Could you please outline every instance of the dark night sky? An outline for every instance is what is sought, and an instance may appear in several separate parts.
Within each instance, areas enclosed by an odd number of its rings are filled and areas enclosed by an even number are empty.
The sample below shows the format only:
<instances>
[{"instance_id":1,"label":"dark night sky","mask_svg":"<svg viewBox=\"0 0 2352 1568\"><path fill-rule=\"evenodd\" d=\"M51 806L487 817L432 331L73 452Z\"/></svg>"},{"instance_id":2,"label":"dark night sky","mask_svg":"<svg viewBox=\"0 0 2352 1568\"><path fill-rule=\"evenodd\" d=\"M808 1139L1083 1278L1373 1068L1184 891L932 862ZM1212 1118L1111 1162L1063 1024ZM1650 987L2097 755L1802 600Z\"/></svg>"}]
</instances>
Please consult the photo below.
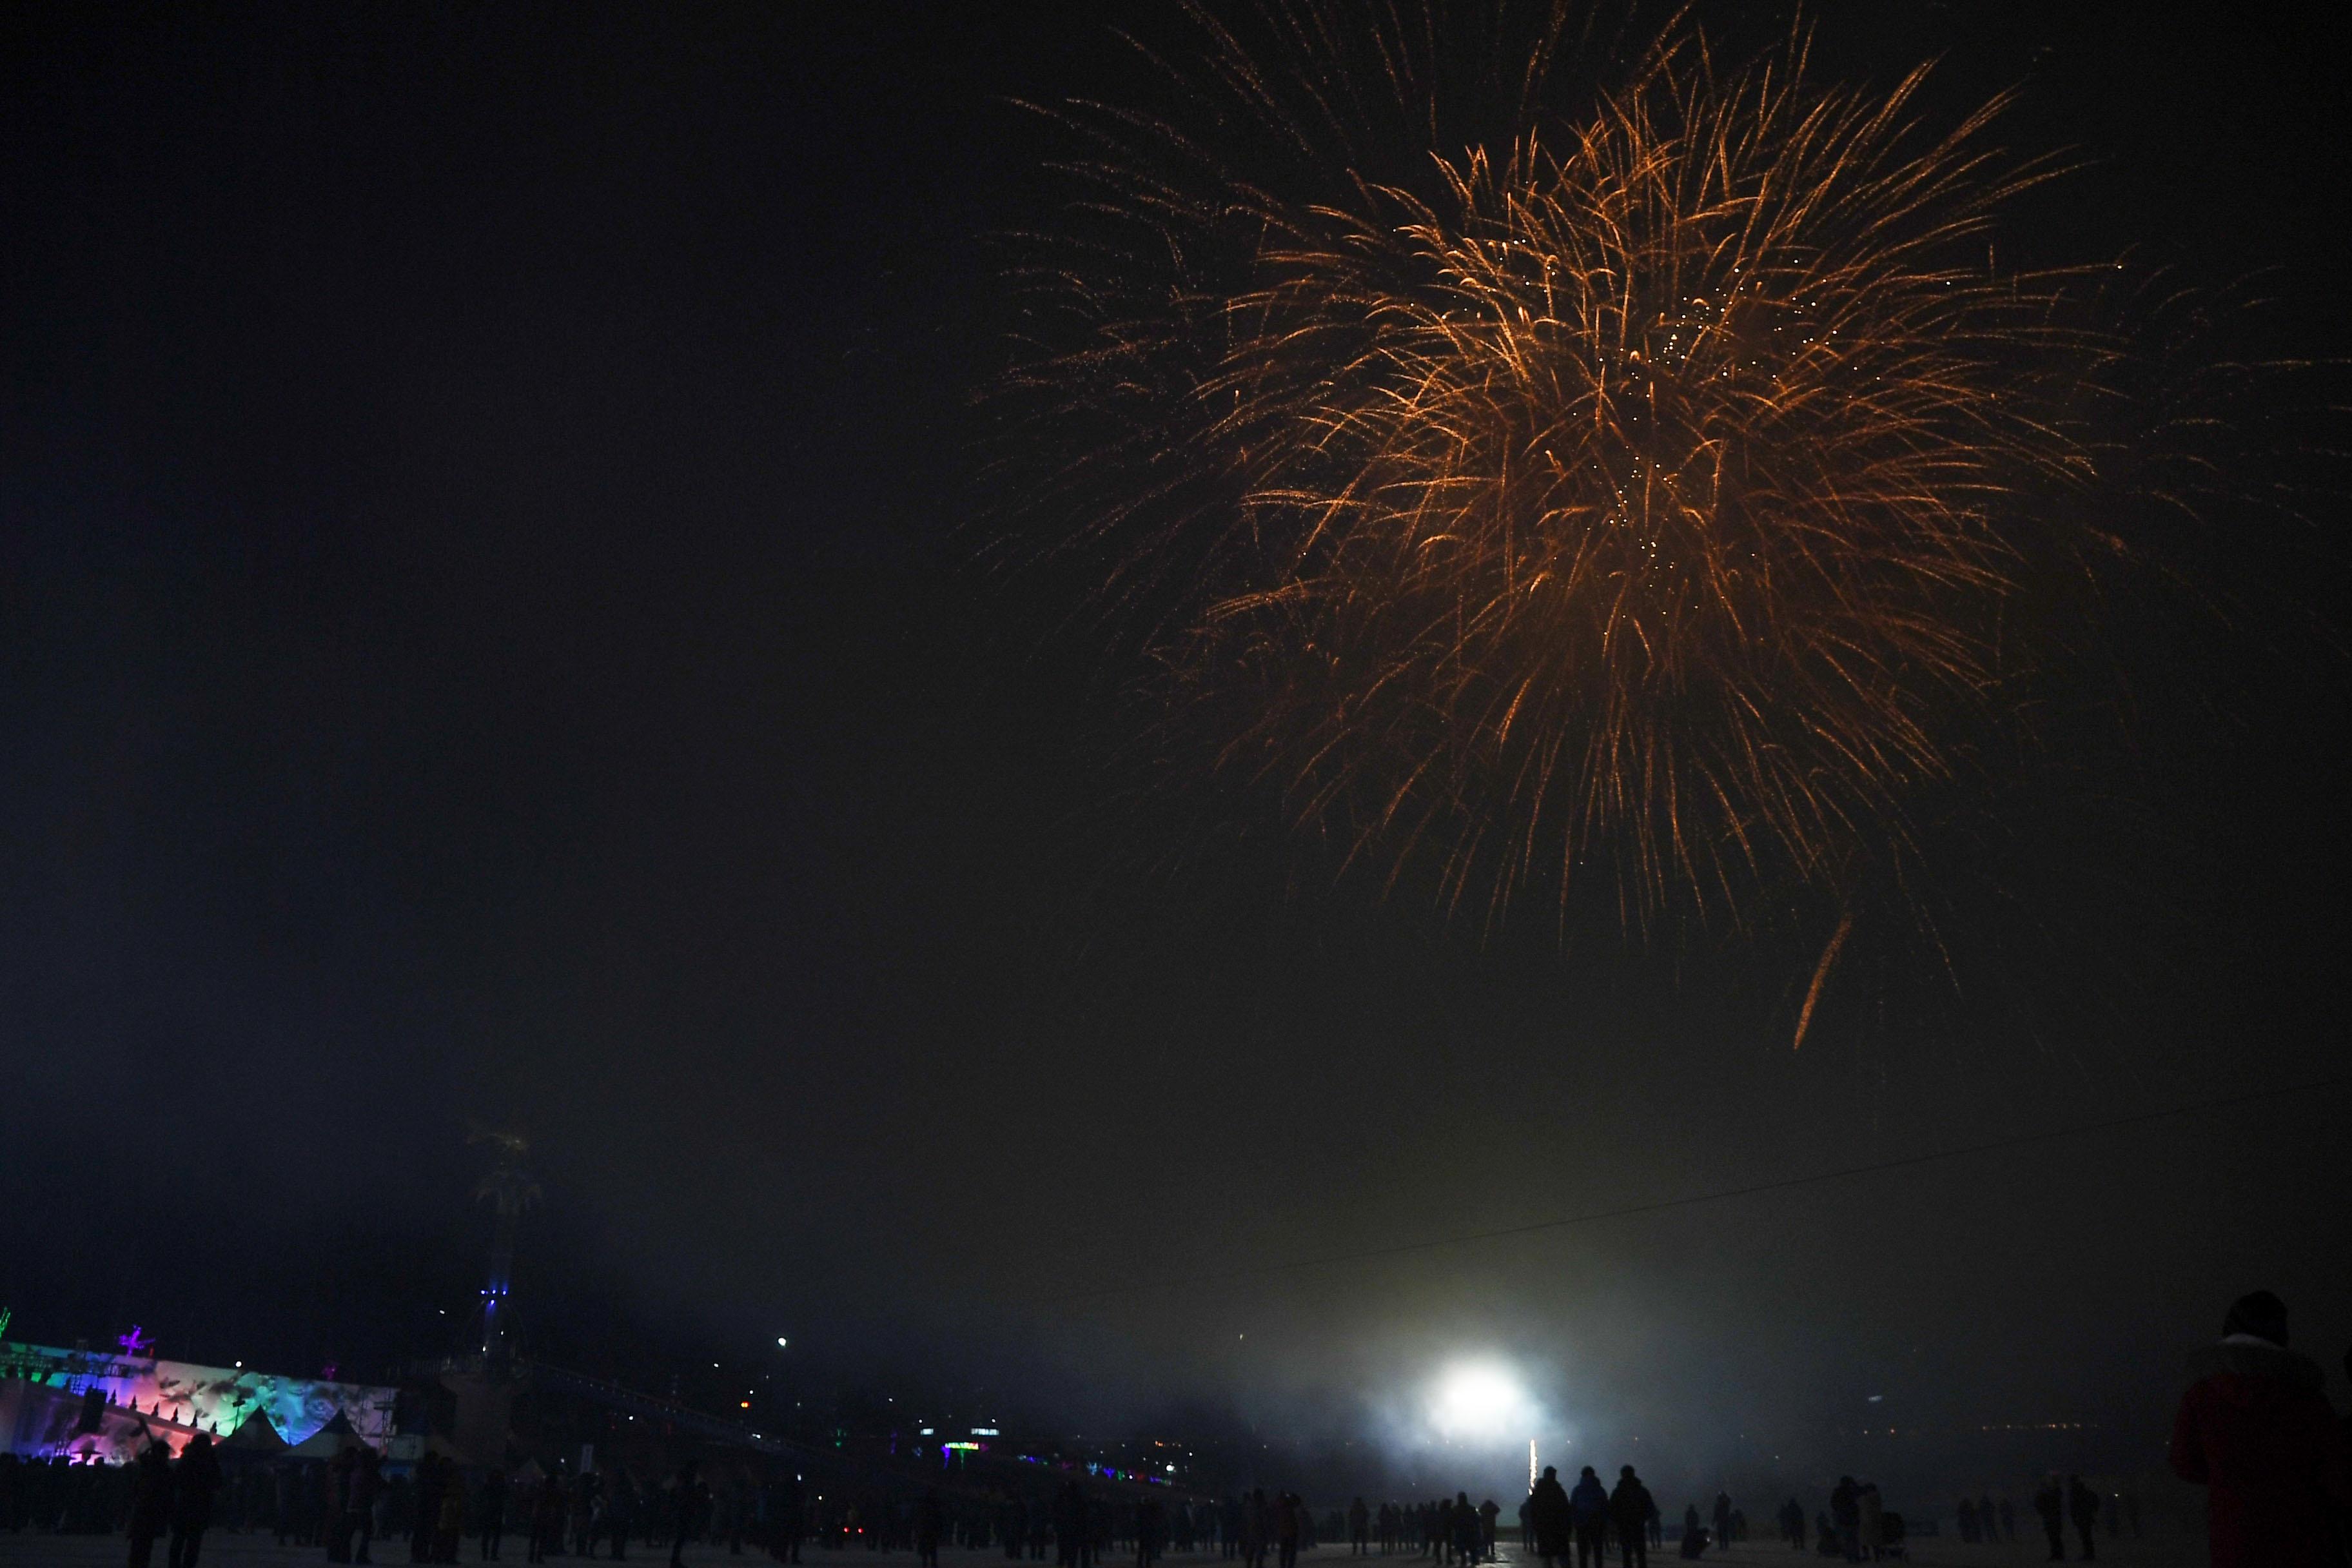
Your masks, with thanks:
<instances>
[{"instance_id":1,"label":"dark night sky","mask_svg":"<svg viewBox=\"0 0 2352 1568\"><path fill-rule=\"evenodd\" d=\"M2017 843L2017 972L1962 1000L1865 970L1801 1057L1787 1052L1784 963L1468 933L1314 880L1254 844L1147 876L1181 825L1103 806L1111 714L1086 662L961 563L970 393L994 354L984 233L1035 202L1034 156L1004 98L1087 90L1105 68L1103 8L859 5L819 20L793 6L16 10L0 93L0 711L12 763L0 777L0 1297L31 1339L104 1338L140 1320L174 1353L295 1361L433 1351L472 1286L469 1119L528 1126L551 1198L523 1258L546 1331L755 1346L789 1325L819 1377L1024 1386L1042 1418L1121 1422L1182 1394L1296 1424L1412 1381L1457 1347L1523 1356L1594 1441L1649 1426L1719 1454L1727 1430L1833 1431L1879 1392L1927 1422L2101 1421L2101 1464L2145 1464L2179 1359L2242 1289L2280 1289L2324 1361L2352 1338L2343 1090L1538 1238L1233 1282L1202 1276L1861 1163L2328 1075L2343 1059L2345 669L2295 638L2250 637L2211 666L2210 711L2147 694L2137 847L2079 840L2063 812ZM1872 5L1817 11L1827 70L1876 76L1939 53L1955 99L2021 80L2014 143L2079 148L2096 166L2033 207L2020 243L2060 257L2133 253L2210 281L2264 268L2293 343L2346 351L2344 40L2242 10L2228 29L2123 5Z\"/></svg>"}]
</instances>

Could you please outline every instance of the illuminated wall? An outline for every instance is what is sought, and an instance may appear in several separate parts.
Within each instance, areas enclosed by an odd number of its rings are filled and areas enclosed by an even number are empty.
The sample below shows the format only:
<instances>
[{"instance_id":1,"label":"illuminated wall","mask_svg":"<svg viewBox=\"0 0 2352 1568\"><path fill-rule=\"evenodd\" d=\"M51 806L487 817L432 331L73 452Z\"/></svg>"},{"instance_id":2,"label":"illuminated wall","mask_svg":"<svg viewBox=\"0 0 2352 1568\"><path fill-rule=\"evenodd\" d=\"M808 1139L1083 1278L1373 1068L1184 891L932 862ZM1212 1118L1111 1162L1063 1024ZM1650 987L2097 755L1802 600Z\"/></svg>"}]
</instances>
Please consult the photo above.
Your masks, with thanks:
<instances>
[{"instance_id":1,"label":"illuminated wall","mask_svg":"<svg viewBox=\"0 0 2352 1568\"><path fill-rule=\"evenodd\" d=\"M176 1451L198 1430L226 1437L259 1411L289 1446L311 1437L340 1411L358 1436L381 1452L392 1435L395 1389L20 1343L0 1344L0 1446L22 1455L69 1454L114 1462L128 1461L146 1432L161 1437ZM91 1389L100 1391L102 1407L87 1403ZM81 1430L96 1414L95 1430Z\"/></svg>"}]
</instances>

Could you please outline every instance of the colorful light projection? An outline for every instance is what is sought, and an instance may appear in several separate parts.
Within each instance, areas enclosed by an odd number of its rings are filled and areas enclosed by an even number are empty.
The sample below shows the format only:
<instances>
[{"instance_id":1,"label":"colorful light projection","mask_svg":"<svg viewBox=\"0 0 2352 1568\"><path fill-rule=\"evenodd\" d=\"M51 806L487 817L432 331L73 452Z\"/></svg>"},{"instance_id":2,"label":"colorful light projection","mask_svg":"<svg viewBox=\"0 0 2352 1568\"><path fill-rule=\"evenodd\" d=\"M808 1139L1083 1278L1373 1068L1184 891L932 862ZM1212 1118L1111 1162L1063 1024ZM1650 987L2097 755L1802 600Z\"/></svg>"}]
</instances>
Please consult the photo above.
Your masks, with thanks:
<instances>
[{"instance_id":1,"label":"colorful light projection","mask_svg":"<svg viewBox=\"0 0 2352 1568\"><path fill-rule=\"evenodd\" d=\"M1122 1470L1112 1465L1092 1461L1054 1460L1023 1453L1015 1457L1022 1463L1070 1471L1083 1470L1086 1474L1106 1479L1148 1485L1171 1485L1165 1476L1146 1471L1141 1472Z\"/></svg>"},{"instance_id":2,"label":"colorful light projection","mask_svg":"<svg viewBox=\"0 0 2352 1568\"><path fill-rule=\"evenodd\" d=\"M382 1452L392 1436L395 1394L393 1388L38 1345L0 1344L0 1448L24 1455L67 1454L97 1462L126 1462L149 1436L161 1438L176 1453L199 1430L227 1438L257 1415L289 1446L298 1446L320 1433L340 1413L357 1437Z\"/></svg>"}]
</instances>

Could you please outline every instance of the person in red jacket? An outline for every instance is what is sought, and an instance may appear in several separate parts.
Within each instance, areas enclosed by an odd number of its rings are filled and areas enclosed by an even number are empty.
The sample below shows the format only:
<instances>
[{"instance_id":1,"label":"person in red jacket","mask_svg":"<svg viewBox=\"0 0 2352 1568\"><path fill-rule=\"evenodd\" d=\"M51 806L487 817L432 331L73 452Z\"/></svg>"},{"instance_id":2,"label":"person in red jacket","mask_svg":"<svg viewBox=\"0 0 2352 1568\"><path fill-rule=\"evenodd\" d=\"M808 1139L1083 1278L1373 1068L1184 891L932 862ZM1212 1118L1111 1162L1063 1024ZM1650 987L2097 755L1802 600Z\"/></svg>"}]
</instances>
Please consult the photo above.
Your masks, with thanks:
<instances>
[{"instance_id":1,"label":"person in red jacket","mask_svg":"<svg viewBox=\"0 0 2352 1568\"><path fill-rule=\"evenodd\" d=\"M2209 1488L2209 1550L2213 1568L2325 1568L2334 1561L2332 1510L2352 1498L2344 1442L2335 1414L2321 1393L2323 1379L2316 1363L2287 1349L2286 1309L2275 1295L2261 1290L2239 1300L2229 1311L2221 1341L2191 1359L2196 1380L2180 1403L2168 1455L2171 1468L2184 1480Z\"/></svg>"}]
</instances>

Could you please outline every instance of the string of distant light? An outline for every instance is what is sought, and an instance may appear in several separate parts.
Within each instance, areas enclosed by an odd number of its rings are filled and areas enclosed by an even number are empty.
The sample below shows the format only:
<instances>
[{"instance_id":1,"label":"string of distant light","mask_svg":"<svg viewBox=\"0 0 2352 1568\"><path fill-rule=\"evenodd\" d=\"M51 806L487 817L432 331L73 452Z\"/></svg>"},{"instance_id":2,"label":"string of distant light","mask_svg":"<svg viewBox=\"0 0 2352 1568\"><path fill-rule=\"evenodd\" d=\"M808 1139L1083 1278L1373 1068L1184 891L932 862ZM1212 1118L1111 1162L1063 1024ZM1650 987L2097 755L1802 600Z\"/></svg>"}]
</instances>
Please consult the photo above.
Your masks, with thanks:
<instances>
[{"instance_id":1,"label":"string of distant light","mask_svg":"<svg viewBox=\"0 0 2352 1568\"><path fill-rule=\"evenodd\" d=\"M2281 1096L2305 1094L2352 1084L2352 1072L2053 1130L1734 1188L1626 1205L1484 1231L1391 1245L1317 1258L1271 1262L1205 1276L1192 1276L1178 1283L1192 1285L1212 1284L1379 1259L1525 1236L1619 1218L1633 1217L2087 1135L2178 1117L2221 1110ZM1048 1305L1082 1301L1167 1288L1171 1280L1156 1279L1076 1291L1047 1299Z\"/></svg>"}]
</instances>

